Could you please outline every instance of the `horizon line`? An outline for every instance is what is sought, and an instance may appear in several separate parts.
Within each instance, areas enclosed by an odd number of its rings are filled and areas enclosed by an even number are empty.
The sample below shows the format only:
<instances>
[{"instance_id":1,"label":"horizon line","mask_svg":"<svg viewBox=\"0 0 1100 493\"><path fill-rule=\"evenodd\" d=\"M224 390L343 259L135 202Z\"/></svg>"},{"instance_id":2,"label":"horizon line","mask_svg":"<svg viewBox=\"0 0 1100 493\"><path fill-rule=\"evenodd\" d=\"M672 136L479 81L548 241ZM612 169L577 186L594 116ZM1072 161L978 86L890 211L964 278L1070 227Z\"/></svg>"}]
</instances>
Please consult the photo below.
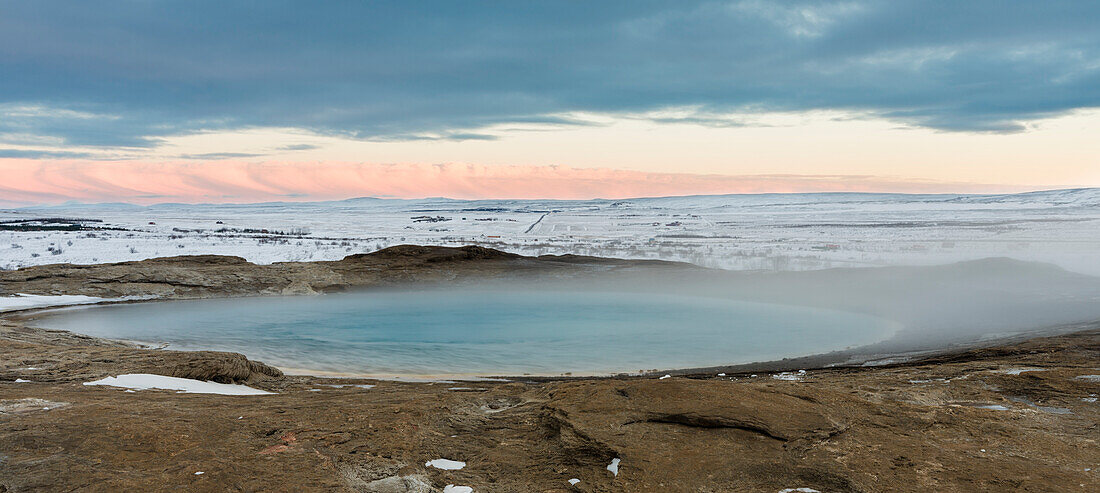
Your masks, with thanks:
<instances>
[{"instance_id":1,"label":"horizon line","mask_svg":"<svg viewBox=\"0 0 1100 493\"><path fill-rule=\"evenodd\" d=\"M72 200L59 203L40 203L0 208L10 210L41 208L57 208L69 206L92 206L117 205L144 208L181 205L190 206L231 206L293 204L316 204L346 202L357 200L400 201L415 201L442 200L458 202L501 201L534 202L544 201L561 202L576 202L619 201L711 197L756 196L779 195L784 196L807 195L878 195L901 196L957 196L978 197L1011 196L1060 192L1076 192L1092 190L1100 190L1100 187L1068 187L1064 188L1045 188L1016 192L987 192L977 193L955 192L912 192L842 191L778 192L741 192L709 194L654 195L616 198L596 197L579 199L571 198L523 198L493 197L466 199L441 196L401 197L355 196L339 199L317 200L280 200L245 202L197 202L173 201L144 204L119 201L87 202Z\"/></svg>"}]
</instances>

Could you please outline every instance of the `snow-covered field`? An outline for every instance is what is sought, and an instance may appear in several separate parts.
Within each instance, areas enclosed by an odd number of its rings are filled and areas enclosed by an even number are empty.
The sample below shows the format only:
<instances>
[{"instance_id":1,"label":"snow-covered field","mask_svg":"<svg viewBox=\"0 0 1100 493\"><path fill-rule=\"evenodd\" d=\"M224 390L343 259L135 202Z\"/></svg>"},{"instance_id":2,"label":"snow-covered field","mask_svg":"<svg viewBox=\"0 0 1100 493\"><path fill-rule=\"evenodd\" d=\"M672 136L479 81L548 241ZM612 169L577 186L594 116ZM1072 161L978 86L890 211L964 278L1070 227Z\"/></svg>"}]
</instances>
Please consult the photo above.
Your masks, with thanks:
<instances>
[{"instance_id":1,"label":"snow-covered field","mask_svg":"<svg viewBox=\"0 0 1100 493\"><path fill-rule=\"evenodd\" d=\"M445 199L395 200L366 198L332 202L219 205L168 204L149 206L118 204L76 205L0 210L0 269L64 262L87 264L190 254L238 255L254 262L333 260L398 244L482 245L523 254L574 254L675 260L728 269L803 270L850 266L934 264L994 256L1050 262L1074 271L1100 275L1100 189L1078 189L1003 195L802 194L731 195L576 201L544 200L490 200L468 201Z\"/></svg>"}]
</instances>

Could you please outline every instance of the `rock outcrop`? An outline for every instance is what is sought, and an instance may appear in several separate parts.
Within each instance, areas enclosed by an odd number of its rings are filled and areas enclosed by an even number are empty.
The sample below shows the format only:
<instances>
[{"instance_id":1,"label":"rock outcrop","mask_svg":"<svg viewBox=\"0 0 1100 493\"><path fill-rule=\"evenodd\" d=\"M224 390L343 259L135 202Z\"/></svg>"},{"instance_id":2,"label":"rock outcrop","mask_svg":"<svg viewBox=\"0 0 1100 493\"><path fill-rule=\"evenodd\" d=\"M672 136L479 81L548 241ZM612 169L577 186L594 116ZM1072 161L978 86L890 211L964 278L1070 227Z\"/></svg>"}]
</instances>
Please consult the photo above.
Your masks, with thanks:
<instances>
[{"instance_id":1,"label":"rock outcrop","mask_svg":"<svg viewBox=\"0 0 1100 493\"><path fill-rule=\"evenodd\" d=\"M113 298L130 296L169 299L268 295L311 294L408 283L454 282L542 276L563 277L591 274L595 265L600 273L610 269L653 268L659 266L690 269L686 264L578 257L563 259L556 257L526 257L477 246L443 247L400 245L367 254L355 254L338 261L312 262L284 262L258 266L238 257L206 255L159 258L140 261L90 265L58 264L29 267L13 271L0 271L0 296L19 293L48 295L61 293Z\"/></svg>"}]
</instances>

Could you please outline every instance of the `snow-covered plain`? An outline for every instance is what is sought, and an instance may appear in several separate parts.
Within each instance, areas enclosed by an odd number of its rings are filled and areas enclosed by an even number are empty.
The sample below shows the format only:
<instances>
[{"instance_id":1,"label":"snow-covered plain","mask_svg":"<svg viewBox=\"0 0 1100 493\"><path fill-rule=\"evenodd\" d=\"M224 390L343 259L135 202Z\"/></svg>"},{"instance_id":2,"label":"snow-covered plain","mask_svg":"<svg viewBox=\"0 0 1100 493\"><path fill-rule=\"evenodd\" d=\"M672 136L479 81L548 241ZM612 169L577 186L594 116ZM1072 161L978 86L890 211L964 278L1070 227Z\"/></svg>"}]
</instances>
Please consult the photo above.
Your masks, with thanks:
<instances>
[{"instance_id":1,"label":"snow-covered plain","mask_svg":"<svg viewBox=\"0 0 1100 493\"><path fill-rule=\"evenodd\" d=\"M574 254L684 261L704 266L731 269L805 270L853 266L936 264L994 256L1049 262L1081 273L1100 274L1100 189L1076 189L1003 195L928 195L840 193L701 196L577 201L548 200L356 199L331 202L198 205L176 204L141 206L122 204L71 205L0 210L0 269L64 262L85 264L190 254L236 255L257 262L333 260L398 244L460 245L476 244L524 254ZM58 218L83 222L58 222Z\"/></svg>"}]
</instances>

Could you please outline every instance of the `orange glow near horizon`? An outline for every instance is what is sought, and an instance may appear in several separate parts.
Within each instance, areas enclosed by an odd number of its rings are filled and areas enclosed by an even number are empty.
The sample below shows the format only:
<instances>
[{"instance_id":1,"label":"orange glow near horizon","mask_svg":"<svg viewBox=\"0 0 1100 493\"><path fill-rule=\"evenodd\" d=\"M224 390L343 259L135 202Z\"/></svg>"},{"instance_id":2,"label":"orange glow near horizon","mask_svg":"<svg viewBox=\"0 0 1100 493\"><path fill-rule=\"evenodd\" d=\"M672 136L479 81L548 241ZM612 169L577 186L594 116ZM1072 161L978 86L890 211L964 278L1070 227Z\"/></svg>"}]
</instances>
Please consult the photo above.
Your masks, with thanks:
<instances>
[{"instance_id":1,"label":"orange glow near horizon","mask_svg":"<svg viewBox=\"0 0 1100 493\"><path fill-rule=\"evenodd\" d=\"M754 115L753 126L728 128L651 121L653 116L566 115L591 124L572 127L493 126L475 129L490 139L377 141L318 134L300 129L264 128L197 133L165 137L151 148L109 149L88 147L22 148L26 151L61 151L87 154L79 159L0 158L0 206L82 202L235 202L333 200L357 197L545 198L578 199L707 194L851 191L918 193L993 193L1100 186L1100 140L1094 139L1100 120L1100 110L1078 112L1032 123L1029 130L1014 134L949 133L917 128L901 128L888 121L828 112Z\"/></svg>"},{"instance_id":2,"label":"orange glow near horizon","mask_svg":"<svg viewBox=\"0 0 1100 493\"><path fill-rule=\"evenodd\" d=\"M0 198L9 205L55 203L73 200L84 202L126 202L144 204L171 202L238 202L332 200L366 196L396 198L446 197L465 199L492 198L531 199L535 198L578 199L707 194L840 191L909 193L1019 191L1023 189L976 184L923 181L865 175L798 175L782 174L731 176L727 175L649 172L600 168L575 168L563 166L493 166L462 164L399 164L217 161L148 163L131 161L48 161L0 158Z\"/></svg>"}]
</instances>

